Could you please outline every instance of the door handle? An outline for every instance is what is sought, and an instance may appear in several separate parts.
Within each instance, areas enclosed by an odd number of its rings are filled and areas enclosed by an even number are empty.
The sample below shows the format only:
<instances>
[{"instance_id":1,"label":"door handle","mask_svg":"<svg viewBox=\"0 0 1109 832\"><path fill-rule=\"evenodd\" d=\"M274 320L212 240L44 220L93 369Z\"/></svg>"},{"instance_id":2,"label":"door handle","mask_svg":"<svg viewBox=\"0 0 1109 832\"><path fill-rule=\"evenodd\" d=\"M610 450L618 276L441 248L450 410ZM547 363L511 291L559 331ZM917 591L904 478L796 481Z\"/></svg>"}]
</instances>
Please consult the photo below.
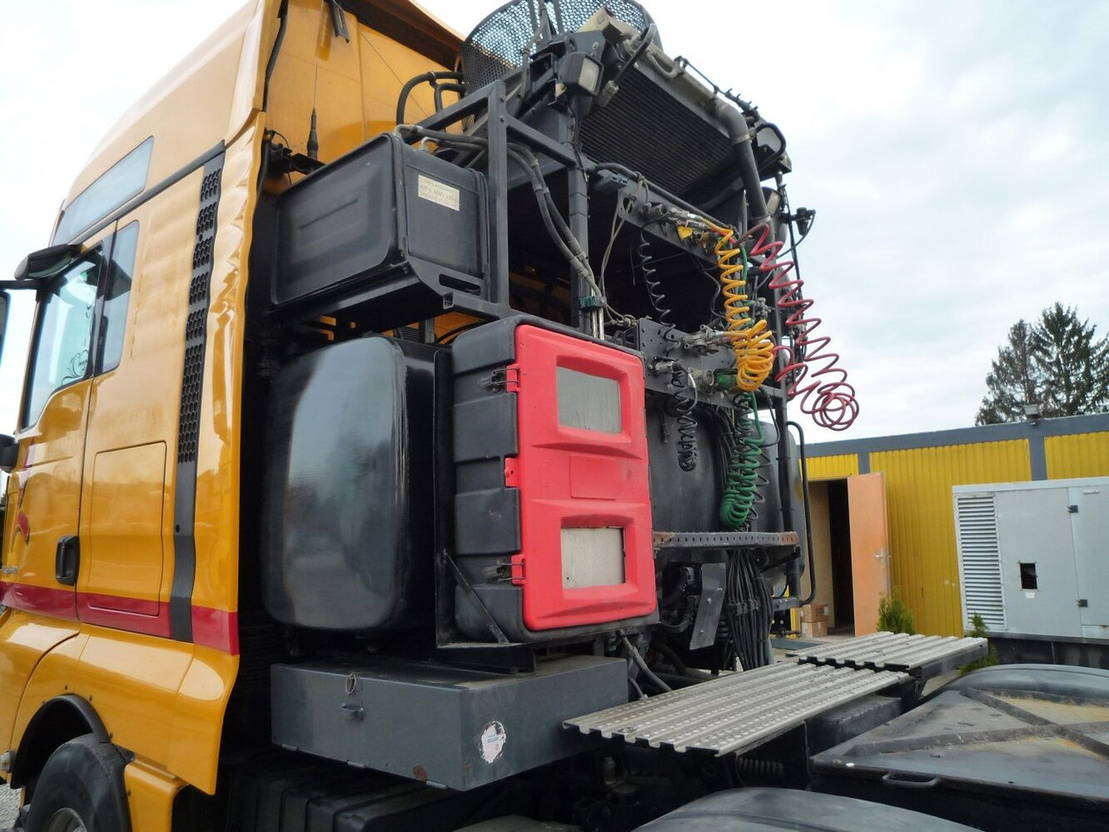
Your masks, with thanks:
<instances>
[{"instance_id":1,"label":"door handle","mask_svg":"<svg viewBox=\"0 0 1109 832\"><path fill-rule=\"evenodd\" d=\"M57 544L55 565L56 569L56 580L63 585L72 586L76 585L79 568L79 538L75 535L68 535L61 538Z\"/></svg>"},{"instance_id":2,"label":"door handle","mask_svg":"<svg viewBox=\"0 0 1109 832\"><path fill-rule=\"evenodd\" d=\"M916 775L912 773L905 772L887 771L880 780L884 785L909 789L916 789L925 790L933 788L941 782L941 776Z\"/></svg>"}]
</instances>

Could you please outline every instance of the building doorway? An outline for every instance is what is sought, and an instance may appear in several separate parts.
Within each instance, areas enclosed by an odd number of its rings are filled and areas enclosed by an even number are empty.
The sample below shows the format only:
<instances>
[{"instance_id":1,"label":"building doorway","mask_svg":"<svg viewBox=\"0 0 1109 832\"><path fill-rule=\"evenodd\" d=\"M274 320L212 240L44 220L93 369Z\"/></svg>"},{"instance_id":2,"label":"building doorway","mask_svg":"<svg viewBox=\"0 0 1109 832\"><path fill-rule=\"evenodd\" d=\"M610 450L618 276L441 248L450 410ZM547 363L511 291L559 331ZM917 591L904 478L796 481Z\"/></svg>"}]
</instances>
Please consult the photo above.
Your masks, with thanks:
<instances>
[{"instance_id":1,"label":"building doorway","mask_svg":"<svg viewBox=\"0 0 1109 832\"><path fill-rule=\"evenodd\" d=\"M861 635L877 631L878 607L881 597L890 593L888 532L884 480L880 473L813 481L809 484L814 561L815 592L813 603L827 605L829 635Z\"/></svg>"}]
</instances>

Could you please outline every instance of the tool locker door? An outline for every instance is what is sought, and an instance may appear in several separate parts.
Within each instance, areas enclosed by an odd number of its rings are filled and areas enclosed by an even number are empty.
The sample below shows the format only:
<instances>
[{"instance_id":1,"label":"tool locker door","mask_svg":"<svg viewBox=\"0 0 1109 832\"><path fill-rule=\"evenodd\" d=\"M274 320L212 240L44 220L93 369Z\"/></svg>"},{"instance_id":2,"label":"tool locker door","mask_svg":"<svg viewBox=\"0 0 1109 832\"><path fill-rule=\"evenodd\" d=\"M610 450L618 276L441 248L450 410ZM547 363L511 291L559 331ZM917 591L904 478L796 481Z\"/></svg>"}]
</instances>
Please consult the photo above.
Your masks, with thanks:
<instances>
[{"instance_id":1,"label":"tool locker door","mask_svg":"<svg viewBox=\"0 0 1109 832\"><path fill-rule=\"evenodd\" d=\"M1109 638L1109 488L1101 486L1068 488L1074 546L1075 569L1077 574L1078 594L1077 602L1079 609L1083 636L1089 638Z\"/></svg>"}]
</instances>

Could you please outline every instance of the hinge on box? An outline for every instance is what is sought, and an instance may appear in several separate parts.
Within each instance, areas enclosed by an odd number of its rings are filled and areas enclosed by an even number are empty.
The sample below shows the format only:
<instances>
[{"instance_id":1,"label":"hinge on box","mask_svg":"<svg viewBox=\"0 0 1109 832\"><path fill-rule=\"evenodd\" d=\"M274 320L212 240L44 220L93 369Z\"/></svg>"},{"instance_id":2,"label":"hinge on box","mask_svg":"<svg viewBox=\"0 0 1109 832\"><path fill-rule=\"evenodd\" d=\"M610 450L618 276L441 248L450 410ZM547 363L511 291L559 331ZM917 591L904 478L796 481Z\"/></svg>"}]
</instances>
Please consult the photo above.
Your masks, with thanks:
<instances>
[{"instance_id":1,"label":"hinge on box","mask_svg":"<svg viewBox=\"0 0 1109 832\"><path fill-rule=\"evenodd\" d=\"M514 585L522 585L526 583L526 562L524 556L521 555L513 557L510 565L511 581Z\"/></svg>"},{"instance_id":2,"label":"hinge on box","mask_svg":"<svg viewBox=\"0 0 1109 832\"><path fill-rule=\"evenodd\" d=\"M1079 506L1076 504L1068 505L1068 512L1073 514L1079 512Z\"/></svg>"},{"instance_id":3,"label":"hinge on box","mask_svg":"<svg viewBox=\"0 0 1109 832\"><path fill-rule=\"evenodd\" d=\"M511 365L507 367L494 370L488 378L484 380L484 385L487 389L494 390L502 390L506 392L518 392L520 387L520 375L518 365Z\"/></svg>"}]
</instances>

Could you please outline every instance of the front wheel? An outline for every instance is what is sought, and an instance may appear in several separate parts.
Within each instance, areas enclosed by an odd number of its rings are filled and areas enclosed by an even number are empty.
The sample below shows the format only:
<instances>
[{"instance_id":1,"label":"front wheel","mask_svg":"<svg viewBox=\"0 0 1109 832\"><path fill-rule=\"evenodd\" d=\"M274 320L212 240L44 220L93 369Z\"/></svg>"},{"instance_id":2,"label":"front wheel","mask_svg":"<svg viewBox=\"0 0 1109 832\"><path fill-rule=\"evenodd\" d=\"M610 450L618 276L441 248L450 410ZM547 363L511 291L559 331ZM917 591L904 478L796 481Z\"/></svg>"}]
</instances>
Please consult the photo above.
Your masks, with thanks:
<instances>
[{"instance_id":1,"label":"front wheel","mask_svg":"<svg viewBox=\"0 0 1109 832\"><path fill-rule=\"evenodd\" d=\"M62 744L50 756L36 782L26 825L27 832L126 832L130 829L129 814L123 781L123 770L127 762L120 750L110 743L99 741L90 733Z\"/></svg>"}]
</instances>

